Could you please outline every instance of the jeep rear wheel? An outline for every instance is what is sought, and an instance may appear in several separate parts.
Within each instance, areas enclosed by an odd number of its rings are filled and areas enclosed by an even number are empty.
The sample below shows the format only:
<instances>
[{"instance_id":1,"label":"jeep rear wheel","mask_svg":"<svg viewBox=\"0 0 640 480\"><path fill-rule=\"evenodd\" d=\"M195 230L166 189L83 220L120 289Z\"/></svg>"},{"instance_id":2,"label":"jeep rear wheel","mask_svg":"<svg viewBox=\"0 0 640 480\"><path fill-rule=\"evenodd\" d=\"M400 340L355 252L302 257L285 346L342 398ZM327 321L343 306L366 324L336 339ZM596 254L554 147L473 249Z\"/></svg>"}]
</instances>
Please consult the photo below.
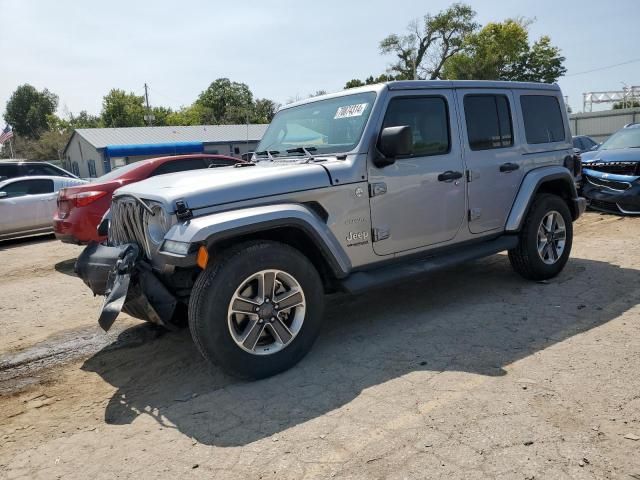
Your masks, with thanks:
<instances>
[{"instance_id":1,"label":"jeep rear wheel","mask_svg":"<svg viewBox=\"0 0 640 480\"><path fill-rule=\"evenodd\" d=\"M189 308L189 326L196 345L205 358L218 364L230 373L243 378L264 378L288 369L296 363L308 352L317 336L321 324L323 307L323 287L321 279L313 265L303 254L288 245L267 241L261 241L242 244L225 252L200 274L192 291Z\"/></svg>"},{"instance_id":2,"label":"jeep rear wheel","mask_svg":"<svg viewBox=\"0 0 640 480\"><path fill-rule=\"evenodd\" d=\"M552 194L542 194L536 196L520 233L518 247L509 251L509 259L514 269L525 278L533 280L544 280L554 277L560 273L568 260L572 245L572 217L568 207L562 198Z\"/></svg>"}]
</instances>

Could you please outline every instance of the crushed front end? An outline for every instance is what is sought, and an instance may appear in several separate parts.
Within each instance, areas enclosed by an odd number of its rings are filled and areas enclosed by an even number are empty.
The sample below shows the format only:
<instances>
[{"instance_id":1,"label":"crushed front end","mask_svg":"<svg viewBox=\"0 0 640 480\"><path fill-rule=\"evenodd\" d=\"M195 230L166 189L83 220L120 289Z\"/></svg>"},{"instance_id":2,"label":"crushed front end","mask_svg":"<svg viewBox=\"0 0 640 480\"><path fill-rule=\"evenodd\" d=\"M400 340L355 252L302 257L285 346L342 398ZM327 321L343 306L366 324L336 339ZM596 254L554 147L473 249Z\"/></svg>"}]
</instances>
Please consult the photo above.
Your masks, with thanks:
<instances>
[{"instance_id":1,"label":"crushed front end","mask_svg":"<svg viewBox=\"0 0 640 480\"><path fill-rule=\"evenodd\" d=\"M170 217L156 204L151 204L132 196L121 196L114 199L111 207L108 231L108 240L106 244L90 243L76 261L76 272L95 295L104 295L105 299L99 317L99 324L106 331L110 329L121 310L134 317L170 328L175 324L177 315L188 299L184 294L189 291L193 281L193 273L189 270L179 271L172 265L158 264L156 254L171 223Z\"/></svg>"},{"instance_id":2,"label":"crushed front end","mask_svg":"<svg viewBox=\"0 0 640 480\"><path fill-rule=\"evenodd\" d=\"M640 215L640 161L596 161L583 164L583 177L582 194L587 200L592 209L611 213L631 215Z\"/></svg>"}]
</instances>

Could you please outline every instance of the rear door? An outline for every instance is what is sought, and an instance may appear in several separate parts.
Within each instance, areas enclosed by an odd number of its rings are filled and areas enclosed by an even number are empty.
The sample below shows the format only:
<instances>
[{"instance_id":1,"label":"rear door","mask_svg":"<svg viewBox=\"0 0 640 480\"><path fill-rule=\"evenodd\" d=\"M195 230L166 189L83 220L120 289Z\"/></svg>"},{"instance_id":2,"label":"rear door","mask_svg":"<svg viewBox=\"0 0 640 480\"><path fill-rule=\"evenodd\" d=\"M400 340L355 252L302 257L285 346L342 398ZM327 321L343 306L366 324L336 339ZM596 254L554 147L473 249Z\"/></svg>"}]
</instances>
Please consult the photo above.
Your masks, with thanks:
<instances>
[{"instance_id":1,"label":"rear door","mask_svg":"<svg viewBox=\"0 0 640 480\"><path fill-rule=\"evenodd\" d=\"M503 229L523 177L524 170L521 143L518 133L513 95L510 90L495 89L458 89L457 95L463 133L464 156L468 172L469 229L471 233L478 234Z\"/></svg>"},{"instance_id":2,"label":"rear door","mask_svg":"<svg viewBox=\"0 0 640 480\"><path fill-rule=\"evenodd\" d=\"M464 167L459 142L459 131L456 119L454 94L449 90L439 90L426 93L392 92L379 131L387 127L407 125L411 127L414 141L413 154L407 157L396 159L394 164L379 169L370 161L368 166L371 196L370 203L374 240L373 248L377 255L386 255L446 242L454 238L464 221L465 207Z\"/></svg>"}]
</instances>

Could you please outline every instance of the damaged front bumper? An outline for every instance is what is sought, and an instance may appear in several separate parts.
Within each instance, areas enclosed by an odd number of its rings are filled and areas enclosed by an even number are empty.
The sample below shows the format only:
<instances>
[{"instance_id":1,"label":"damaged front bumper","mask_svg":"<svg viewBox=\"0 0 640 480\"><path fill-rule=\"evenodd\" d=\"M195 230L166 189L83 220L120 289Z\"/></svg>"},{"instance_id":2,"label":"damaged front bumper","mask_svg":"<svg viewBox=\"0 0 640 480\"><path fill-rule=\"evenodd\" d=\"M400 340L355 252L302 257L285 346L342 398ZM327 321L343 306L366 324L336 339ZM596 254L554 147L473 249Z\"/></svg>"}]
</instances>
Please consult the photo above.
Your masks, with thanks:
<instances>
[{"instance_id":1,"label":"damaged front bumper","mask_svg":"<svg viewBox=\"0 0 640 480\"><path fill-rule=\"evenodd\" d=\"M613 213L631 215L640 215L640 179L636 176L616 175L586 170L581 193L587 199L589 206L593 209Z\"/></svg>"},{"instance_id":2,"label":"damaged front bumper","mask_svg":"<svg viewBox=\"0 0 640 480\"><path fill-rule=\"evenodd\" d=\"M143 259L141 251L137 244L131 243L115 246L109 246L91 242L84 250L77 260L75 270L79 276L95 295L104 295L105 299L101 311L98 322L105 331L109 331L121 310L134 317L171 328L171 322L177 306L177 299L166 287L154 273L150 264Z\"/></svg>"}]
</instances>

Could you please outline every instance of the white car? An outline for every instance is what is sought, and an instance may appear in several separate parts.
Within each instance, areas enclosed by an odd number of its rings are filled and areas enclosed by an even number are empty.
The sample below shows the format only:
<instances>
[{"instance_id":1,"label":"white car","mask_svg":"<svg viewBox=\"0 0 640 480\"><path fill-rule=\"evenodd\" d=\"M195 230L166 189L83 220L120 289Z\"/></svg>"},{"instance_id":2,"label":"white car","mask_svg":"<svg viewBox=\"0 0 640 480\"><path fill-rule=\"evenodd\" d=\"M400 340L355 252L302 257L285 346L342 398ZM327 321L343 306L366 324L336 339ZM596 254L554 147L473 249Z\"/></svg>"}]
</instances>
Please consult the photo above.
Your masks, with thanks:
<instances>
[{"instance_id":1,"label":"white car","mask_svg":"<svg viewBox=\"0 0 640 480\"><path fill-rule=\"evenodd\" d=\"M88 183L84 180L59 176L29 176L9 179L0 182L0 240L30 235L48 233L53 231L52 221L57 205L56 200L60 189L81 184Z\"/></svg>"}]
</instances>

